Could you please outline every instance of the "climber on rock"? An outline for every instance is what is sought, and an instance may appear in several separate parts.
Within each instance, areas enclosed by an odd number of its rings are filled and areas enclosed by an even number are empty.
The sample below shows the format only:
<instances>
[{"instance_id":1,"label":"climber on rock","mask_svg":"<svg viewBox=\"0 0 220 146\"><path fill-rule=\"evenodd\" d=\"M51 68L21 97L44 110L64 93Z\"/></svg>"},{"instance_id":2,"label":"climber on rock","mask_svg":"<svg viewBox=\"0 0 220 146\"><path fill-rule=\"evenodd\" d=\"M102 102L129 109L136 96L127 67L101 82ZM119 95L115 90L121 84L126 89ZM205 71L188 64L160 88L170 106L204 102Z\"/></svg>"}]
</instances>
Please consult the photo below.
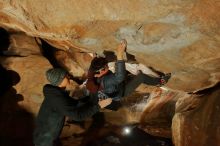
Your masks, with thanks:
<instances>
[{"instance_id":1,"label":"climber on rock","mask_svg":"<svg viewBox=\"0 0 220 146\"><path fill-rule=\"evenodd\" d=\"M59 142L59 136L62 130L64 124L65 116L71 117L77 121L81 121L87 118L92 116L100 110L100 108L103 108L110 104L112 100L111 98L104 99L94 103L93 101L88 101L83 104L78 104L81 102L78 100L76 100L70 97L67 91L65 90L69 83L69 79L68 75L66 71L60 68L52 68L54 69L49 69L46 73L47 78L50 83L51 84L47 84L43 87L44 99L41 106L36 120L36 124L33 137L35 146L58 146Z\"/></svg>"},{"instance_id":2,"label":"climber on rock","mask_svg":"<svg viewBox=\"0 0 220 146\"><path fill-rule=\"evenodd\" d=\"M116 54L117 58L117 60L115 66L115 73L111 72L108 67L108 63L106 59L103 57L95 57L92 61L87 75L87 79L86 88L90 95L92 96L96 96L100 99L101 98L106 98L111 97L113 101L110 105L106 107L107 109L116 110L121 106L120 99L121 101L122 97L127 96L133 92L141 83L148 84L146 85L160 86L166 84L169 79L171 75L170 73L164 75L160 77L154 77L144 74L140 71L138 75L136 76L130 81L125 85L124 82L126 77L126 73L124 57L124 53L126 50L127 44L126 40L123 40L117 48Z\"/></svg>"}]
</instances>

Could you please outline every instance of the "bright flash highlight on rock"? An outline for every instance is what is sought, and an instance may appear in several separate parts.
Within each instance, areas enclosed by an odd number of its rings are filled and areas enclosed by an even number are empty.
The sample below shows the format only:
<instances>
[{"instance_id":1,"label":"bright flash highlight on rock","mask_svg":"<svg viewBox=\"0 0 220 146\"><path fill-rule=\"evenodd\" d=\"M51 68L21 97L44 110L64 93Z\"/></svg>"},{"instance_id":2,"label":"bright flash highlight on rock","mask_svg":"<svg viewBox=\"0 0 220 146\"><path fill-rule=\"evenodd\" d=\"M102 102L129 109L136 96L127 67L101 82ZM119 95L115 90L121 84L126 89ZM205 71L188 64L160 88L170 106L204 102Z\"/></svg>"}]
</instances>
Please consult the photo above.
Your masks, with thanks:
<instances>
[{"instance_id":1,"label":"bright flash highlight on rock","mask_svg":"<svg viewBox=\"0 0 220 146\"><path fill-rule=\"evenodd\" d=\"M168 91L168 88L164 87L159 87L163 90Z\"/></svg>"},{"instance_id":2,"label":"bright flash highlight on rock","mask_svg":"<svg viewBox=\"0 0 220 146\"><path fill-rule=\"evenodd\" d=\"M123 134L127 135L131 133L131 129L129 127L125 127L123 130Z\"/></svg>"}]
</instances>

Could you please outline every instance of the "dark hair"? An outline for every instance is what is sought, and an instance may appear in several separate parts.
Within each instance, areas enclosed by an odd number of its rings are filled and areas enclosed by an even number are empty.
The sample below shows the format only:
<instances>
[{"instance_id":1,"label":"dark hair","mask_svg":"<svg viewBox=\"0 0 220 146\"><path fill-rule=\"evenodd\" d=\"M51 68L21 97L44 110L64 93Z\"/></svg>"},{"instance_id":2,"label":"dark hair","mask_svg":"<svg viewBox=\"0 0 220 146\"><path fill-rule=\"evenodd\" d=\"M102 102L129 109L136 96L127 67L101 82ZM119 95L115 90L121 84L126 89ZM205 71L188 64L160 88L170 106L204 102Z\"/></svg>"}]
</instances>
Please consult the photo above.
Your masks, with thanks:
<instances>
[{"instance_id":1,"label":"dark hair","mask_svg":"<svg viewBox=\"0 0 220 146\"><path fill-rule=\"evenodd\" d=\"M95 57L92 61L90 66L90 70L95 72L96 71L102 68L106 65L107 65L108 61L103 57Z\"/></svg>"}]
</instances>

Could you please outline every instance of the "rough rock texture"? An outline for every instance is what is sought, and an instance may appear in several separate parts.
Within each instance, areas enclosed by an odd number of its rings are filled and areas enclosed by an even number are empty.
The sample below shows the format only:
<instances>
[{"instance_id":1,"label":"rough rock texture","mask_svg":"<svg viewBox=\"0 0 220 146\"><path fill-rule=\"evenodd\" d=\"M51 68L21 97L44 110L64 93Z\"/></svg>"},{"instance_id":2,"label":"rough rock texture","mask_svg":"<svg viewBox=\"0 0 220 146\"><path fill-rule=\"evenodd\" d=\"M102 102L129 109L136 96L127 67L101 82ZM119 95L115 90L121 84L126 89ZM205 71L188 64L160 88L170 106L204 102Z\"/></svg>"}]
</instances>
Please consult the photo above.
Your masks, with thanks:
<instances>
[{"instance_id":1,"label":"rough rock texture","mask_svg":"<svg viewBox=\"0 0 220 146\"><path fill-rule=\"evenodd\" d=\"M220 80L220 68L219 64L220 58L220 2L216 0L138 0L134 1L126 0L116 0L108 1L92 0L88 1L84 0L79 1L75 0L64 1L58 0L19 0L4 0L0 2L0 26L14 32L25 32L28 36L23 36L16 34L11 35L11 44L6 54L10 55L29 56L24 58L9 58L11 64L2 63L6 68L10 67L21 75L21 81L16 86L17 92L23 95L25 100L18 103L34 113L36 113L41 101L39 86L46 82L41 75L50 65L46 60L40 57L28 55L40 55L40 49L36 47L34 39L29 36L38 37L42 38L55 47L60 49L55 56L59 64L67 69L73 75L77 77L83 76L88 68L91 56L83 52L95 53L101 55L105 54L109 58L109 54L114 54L115 49L121 39L125 38L128 42L127 52L131 55L134 55L132 61L128 56L128 62L133 63L140 63L161 72L171 72L172 76L166 87L168 90L158 93L156 88L147 87L143 89L141 94L129 97L123 102L125 106L116 112L105 111L105 116L113 124L121 124L141 122L144 130L151 134L170 137L171 133L170 127L173 116L176 112L175 118L173 120L173 140L177 146L184 146L207 145L209 141L211 145L218 145L216 135L220 135L218 131L219 124L219 118L215 113L218 109L210 106L218 103L216 96L217 91L201 98L202 100L193 94L217 85ZM203 112L209 111L217 116L206 117ZM33 79L31 78L41 78L32 84L28 88L27 84ZM31 74L27 74L26 65L30 70ZM184 124L194 130L189 130L189 128L184 128ZM200 141L197 141L198 137L196 131L198 131ZM213 132L209 131L204 134L209 129L214 129ZM215 122L212 124L208 124L210 120ZM207 100L208 95L213 100ZM203 138L209 134L209 139ZM152 92L149 99L147 95ZM20 40L26 40L21 43ZM195 109L190 112L189 109ZM30 92L26 91L30 88Z\"/></svg>"},{"instance_id":2,"label":"rough rock texture","mask_svg":"<svg viewBox=\"0 0 220 146\"><path fill-rule=\"evenodd\" d=\"M220 133L219 128L220 118L219 114L220 106L219 98L220 90L219 85L210 91L205 95L198 97L188 98L185 102L181 102L181 104L177 104L177 108L178 110L175 115L173 119L172 129L173 139L175 146L201 146L212 145L219 146L220 144ZM198 105L198 100L202 101ZM178 108L180 107L185 107L183 108Z\"/></svg>"},{"instance_id":3,"label":"rough rock texture","mask_svg":"<svg viewBox=\"0 0 220 146\"><path fill-rule=\"evenodd\" d=\"M31 55L32 56L24 57L2 57L0 58L2 66L8 70L12 70L12 71L17 73L20 78L20 81L14 86L13 86L16 92L16 94L20 94L22 96L21 100L18 104L22 107L25 107L26 110L33 114L37 114L39 109L39 105L42 103L43 97L42 88L44 84L48 83L45 76L45 73L47 69L51 68L51 66L47 60L41 56L37 56ZM12 94L11 96L8 96L8 98L11 98ZM7 106L11 106L10 104L6 105Z\"/></svg>"},{"instance_id":4,"label":"rough rock texture","mask_svg":"<svg viewBox=\"0 0 220 146\"><path fill-rule=\"evenodd\" d=\"M219 57L219 19L220 15L219 8L220 3L216 0L182 1L179 0L175 1L151 1L149 0L145 1L141 0L135 1L122 0L112 1L77 1L73 0L66 2L57 0L37 1L31 0L18 1L12 0L10 1L4 1L0 2L0 12L1 20L0 25L22 31L32 36L38 36L49 40L54 46L58 46L63 49L70 49L74 51L85 51L102 53L103 50L109 50L113 51L120 39L125 38L128 42L128 52L133 54L138 61L164 72L172 72L174 76L172 80L168 85L174 89L192 92L212 86L219 81L218 72L213 70L208 72L207 66L200 67L209 60L209 64L216 66L215 60ZM204 8L209 11L204 12Z\"/></svg>"},{"instance_id":5,"label":"rough rock texture","mask_svg":"<svg viewBox=\"0 0 220 146\"><path fill-rule=\"evenodd\" d=\"M135 93L131 95L123 100L123 104L126 108L120 110L122 111L118 111L115 113L111 113L113 117L107 120L115 124L122 125L117 120L116 124L113 119L114 116L117 117L116 115L120 116L124 118L124 120L120 120L120 122L124 122L124 124L129 123L139 123L141 128L148 133L153 134L151 135L166 137L170 138L171 136L171 127L172 119L175 113L175 105L178 100L182 98L190 96L190 95L184 92L181 92L171 91L164 88L155 87L151 87L143 84L144 85L139 86ZM107 117L111 114L107 113L106 116Z\"/></svg>"},{"instance_id":6,"label":"rough rock texture","mask_svg":"<svg viewBox=\"0 0 220 146\"><path fill-rule=\"evenodd\" d=\"M41 51L34 38L21 33L14 33L10 34L10 44L9 48L5 51L4 52L5 55L10 56L22 56L37 55L41 55Z\"/></svg>"},{"instance_id":7,"label":"rough rock texture","mask_svg":"<svg viewBox=\"0 0 220 146\"><path fill-rule=\"evenodd\" d=\"M87 53L86 53L69 52L67 51L60 50L55 52L55 57L58 62L59 62L60 66L64 67L69 73L75 77L85 77L87 72L89 68L90 63L92 59L92 57Z\"/></svg>"}]
</instances>

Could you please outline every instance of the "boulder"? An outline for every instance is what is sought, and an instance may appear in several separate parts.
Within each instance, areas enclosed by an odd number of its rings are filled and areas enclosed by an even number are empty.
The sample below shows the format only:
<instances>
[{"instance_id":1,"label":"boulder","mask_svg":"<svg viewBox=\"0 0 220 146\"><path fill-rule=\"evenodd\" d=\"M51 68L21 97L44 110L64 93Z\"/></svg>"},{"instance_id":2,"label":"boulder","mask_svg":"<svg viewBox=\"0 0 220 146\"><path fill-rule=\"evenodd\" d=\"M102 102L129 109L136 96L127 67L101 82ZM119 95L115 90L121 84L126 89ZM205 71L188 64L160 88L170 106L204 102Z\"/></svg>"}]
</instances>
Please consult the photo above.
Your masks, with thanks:
<instances>
[{"instance_id":1,"label":"boulder","mask_svg":"<svg viewBox=\"0 0 220 146\"><path fill-rule=\"evenodd\" d=\"M36 40L32 37L26 35L22 33L11 33L10 36L10 44L9 48L5 51L4 50L4 55L11 56L21 56L38 55L42 55L41 50L36 42Z\"/></svg>"},{"instance_id":2,"label":"boulder","mask_svg":"<svg viewBox=\"0 0 220 146\"><path fill-rule=\"evenodd\" d=\"M53 45L61 49L79 53L84 52L103 54L105 50L113 52L121 39L126 39L128 42L127 52L135 56L136 61L159 71L167 73L170 72L174 74L173 78L168 85L170 88L187 92L195 92L215 85L219 80L216 69L211 71L205 66L201 67L201 64L214 63L209 61L220 58L219 52L219 29L220 23L219 19L220 14L219 10L219 4L214 0L182 1L158 1L154 2L149 0L145 1L140 0L136 1L118 0L110 3L105 1L100 2L96 0L79 2L75 0L64 2L57 0L37 1L31 0L17 1L14 0L10 1L4 1L0 2L0 13L1 19L0 26L19 31L24 31L28 36L39 37L45 39ZM211 11L204 12L205 7Z\"/></svg>"},{"instance_id":3,"label":"boulder","mask_svg":"<svg viewBox=\"0 0 220 146\"><path fill-rule=\"evenodd\" d=\"M15 89L15 93L21 95L22 97L21 101L18 102L19 105L24 108L31 113L36 115L43 100L44 99L42 90L44 85L44 84L48 83L47 79L46 78L45 73L51 66L47 60L43 57L41 56L37 56L31 55L33 56L23 57L1 57L1 65L8 70L10 70L19 75L20 81L15 85L12 87ZM10 105L5 104L9 107ZM10 98L12 97L8 97L6 98Z\"/></svg>"},{"instance_id":4,"label":"boulder","mask_svg":"<svg viewBox=\"0 0 220 146\"><path fill-rule=\"evenodd\" d=\"M220 124L220 115L219 117L220 104L219 99L220 89L218 84L217 86L205 92L207 94L199 96L194 96L190 98L183 100L177 104L176 110L177 108L177 110L173 119L172 124L172 135L175 146L194 146L196 145L201 146L212 145L219 146L220 142L219 140L220 138L220 134L219 130Z\"/></svg>"}]
</instances>

